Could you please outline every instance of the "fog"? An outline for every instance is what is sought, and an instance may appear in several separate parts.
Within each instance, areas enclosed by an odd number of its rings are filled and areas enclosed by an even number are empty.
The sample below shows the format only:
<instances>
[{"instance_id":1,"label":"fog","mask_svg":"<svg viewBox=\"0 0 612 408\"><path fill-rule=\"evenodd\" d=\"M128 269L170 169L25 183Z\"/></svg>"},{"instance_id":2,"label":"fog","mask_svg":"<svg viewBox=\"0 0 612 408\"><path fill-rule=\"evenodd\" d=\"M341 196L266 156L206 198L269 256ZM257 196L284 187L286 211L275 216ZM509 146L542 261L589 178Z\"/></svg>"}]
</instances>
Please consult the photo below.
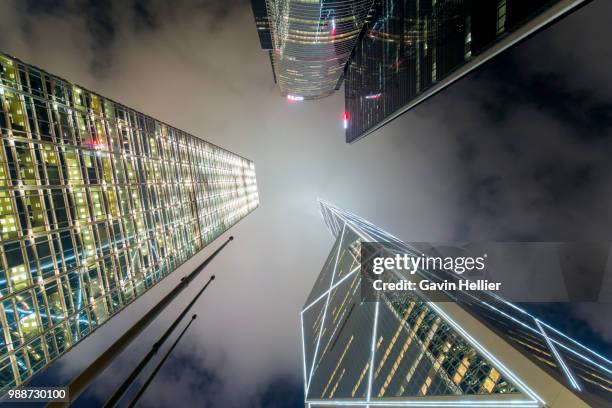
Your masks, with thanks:
<instances>
[{"instance_id":1,"label":"fog","mask_svg":"<svg viewBox=\"0 0 612 408\"><path fill-rule=\"evenodd\" d=\"M596 1L440 94L354 145L345 145L342 126L343 92L315 102L289 103L276 90L267 53L261 50L248 2L167 1L29 1L7 0L0 2L0 50L255 161L261 207L225 234L237 237L204 272L218 276L197 305L198 318L171 361L144 397L147 406L175 406L177 402L211 407L280 406L301 393L301 350L299 311L320 270L333 242L318 212L318 196L355 213L408 241L496 240L610 240L612 197L610 183L612 64L606 39L612 34L606 17L612 14L611 2ZM83 342L44 375L64 383L107 345L221 241L216 242L179 270ZM104 397L128 372L188 300L184 295L94 384L87 401ZM612 340L612 327L598 318L605 309L602 305L572 307L573 316L585 318L591 329Z\"/></svg>"}]
</instances>

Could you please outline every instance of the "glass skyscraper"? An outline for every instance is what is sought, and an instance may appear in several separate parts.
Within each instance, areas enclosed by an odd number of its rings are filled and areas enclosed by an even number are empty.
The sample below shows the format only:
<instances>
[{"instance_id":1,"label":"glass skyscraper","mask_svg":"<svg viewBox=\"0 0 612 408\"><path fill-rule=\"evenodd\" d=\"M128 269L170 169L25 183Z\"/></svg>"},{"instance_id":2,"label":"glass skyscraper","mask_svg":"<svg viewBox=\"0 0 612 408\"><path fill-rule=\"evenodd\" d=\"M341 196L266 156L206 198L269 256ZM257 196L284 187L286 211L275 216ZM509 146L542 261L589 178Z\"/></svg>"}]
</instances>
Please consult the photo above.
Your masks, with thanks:
<instances>
[{"instance_id":1,"label":"glass skyscraper","mask_svg":"<svg viewBox=\"0 0 612 408\"><path fill-rule=\"evenodd\" d=\"M251 161L53 75L0 53L0 327L0 392L23 383L145 292L258 206L258 198L254 166Z\"/></svg>"},{"instance_id":2,"label":"glass skyscraper","mask_svg":"<svg viewBox=\"0 0 612 408\"><path fill-rule=\"evenodd\" d=\"M253 10L262 48L269 51L275 81L284 96L291 100L315 99L331 95L344 84L346 141L351 143L374 131L463 76L489 59L590 0L296 0L252 0Z\"/></svg>"},{"instance_id":3,"label":"glass skyscraper","mask_svg":"<svg viewBox=\"0 0 612 408\"><path fill-rule=\"evenodd\" d=\"M267 40L261 39L262 48L270 47L270 53L275 79L283 96L291 100L316 99L330 95L341 86L344 69L361 31L372 4L372 0L327 0L323 1L301 0L265 0L252 0L252 6L260 37L269 29L271 36L271 45ZM268 21L267 27L262 28L262 21Z\"/></svg>"},{"instance_id":4,"label":"glass skyscraper","mask_svg":"<svg viewBox=\"0 0 612 408\"><path fill-rule=\"evenodd\" d=\"M364 27L362 35L347 66L345 81L345 103L350 121L346 131L346 142L352 142L367 135L434 94L497 54L585 2L584 0L390 0L376 0L373 10Z\"/></svg>"},{"instance_id":5,"label":"glass skyscraper","mask_svg":"<svg viewBox=\"0 0 612 408\"><path fill-rule=\"evenodd\" d=\"M327 203L321 202L323 218L335 239L335 243L301 313L305 405L309 407L359 406L464 407L513 407L534 408L603 407L612 405L612 364L610 360L571 338L519 307L490 292L466 292L444 301L428 302L415 291L382 292L378 301L370 301L362 296L360 267L362 242L382 242L391 256L398 253L420 254L398 239L357 216Z\"/></svg>"}]
</instances>

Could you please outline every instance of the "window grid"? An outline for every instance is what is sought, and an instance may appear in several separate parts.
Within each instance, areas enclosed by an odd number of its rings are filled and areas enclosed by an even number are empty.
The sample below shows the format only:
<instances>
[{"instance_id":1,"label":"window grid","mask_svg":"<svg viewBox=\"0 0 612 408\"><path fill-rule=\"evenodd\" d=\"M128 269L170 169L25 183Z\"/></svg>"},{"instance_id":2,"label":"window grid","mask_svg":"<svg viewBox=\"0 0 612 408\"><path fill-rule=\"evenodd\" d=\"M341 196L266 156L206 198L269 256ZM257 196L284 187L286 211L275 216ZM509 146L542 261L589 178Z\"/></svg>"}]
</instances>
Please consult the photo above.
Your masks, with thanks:
<instances>
[{"instance_id":1,"label":"window grid","mask_svg":"<svg viewBox=\"0 0 612 408\"><path fill-rule=\"evenodd\" d=\"M222 233L258 206L254 163L237 155L14 59L0 55L0 325L0 391L22 383L194 255Z\"/></svg>"}]
</instances>

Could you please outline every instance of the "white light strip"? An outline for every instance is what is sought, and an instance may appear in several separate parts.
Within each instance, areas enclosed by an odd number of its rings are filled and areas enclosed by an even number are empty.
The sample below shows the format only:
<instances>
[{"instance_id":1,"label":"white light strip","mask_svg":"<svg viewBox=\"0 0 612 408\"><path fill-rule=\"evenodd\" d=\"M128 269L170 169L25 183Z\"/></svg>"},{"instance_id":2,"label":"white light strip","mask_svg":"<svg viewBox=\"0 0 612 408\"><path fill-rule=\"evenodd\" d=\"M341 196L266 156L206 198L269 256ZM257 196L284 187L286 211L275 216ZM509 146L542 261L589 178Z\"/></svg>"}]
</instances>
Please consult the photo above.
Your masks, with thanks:
<instances>
[{"instance_id":1,"label":"white light strip","mask_svg":"<svg viewBox=\"0 0 612 408\"><path fill-rule=\"evenodd\" d=\"M364 241L368 242L372 242L376 241L373 237L369 235L356 225L354 221L345 217L341 214L337 213L334 209L334 215L335 213L336 217L343 221L346 224L344 225L349 224L352 231L357 235Z\"/></svg>"},{"instance_id":2,"label":"white light strip","mask_svg":"<svg viewBox=\"0 0 612 408\"><path fill-rule=\"evenodd\" d=\"M581 391L581 389L579 385L573 376L571 372L565 363L563 359L554 346L546 333L539 320L535 318L535 321L545 339L547 344L548 344L549 348L553 353L557 362L561 367L567 378L571 384L576 390Z\"/></svg>"},{"instance_id":3,"label":"white light strip","mask_svg":"<svg viewBox=\"0 0 612 408\"><path fill-rule=\"evenodd\" d=\"M610 374L612 374L612 371L609 369L583 355L554 339L552 339L553 342L574 354L579 357L583 359L609 373Z\"/></svg>"},{"instance_id":4,"label":"white light strip","mask_svg":"<svg viewBox=\"0 0 612 408\"><path fill-rule=\"evenodd\" d=\"M307 386L305 391L305 395L308 395L308 392L311 382L317 355L324 327L331 292L329 290L323 314L321 325L313 358ZM333 284L337 266L340 252L341 252L344 236L346 223L343 227L337 251L336 261L335 262L330 283L330 289Z\"/></svg>"},{"instance_id":5,"label":"white light strip","mask_svg":"<svg viewBox=\"0 0 612 408\"><path fill-rule=\"evenodd\" d=\"M389 401L381 400L369 401L362 400L354 400L306 401L307 404L314 406L320 405L329 406L397 406L426 407L505 407L540 408L540 405L532 401L517 400L499 401L468 400L464 399L452 401L439 401L395 400Z\"/></svg>"},{"instance_id":6,"label":"white light strip","mask_svg":"<svg viewBox=\"0 0 612 408\"><path fill-rule=\"evenodd\" d=\"M521 325L537 334L540 334L540 332L534 328L519 320L506 313L499 309L484 301L481 301L481 303L487 306L498 313L515 322Z\"/></svg>"},{"instance_id":7,"label":"white light strip","mask_svg":"<svg viewBox=\"0 0 612 408\"><path fill-rule=\"evenodd\" d=\"M306 361L305 344L304 329L303 314L300 314L301 323L302 345L303 366L304 384L304 389L306 393L307 387L307 380ZM305 398L307 398L307 396L305 393Z\"/></svg>"},{"instance_id":8,"label":"white light strip","mask_svg":"<svg viewBox=\"0 0 612 408\"><path fill-rule=\"evenodd\" d=\"M378 296L375 305L375 309L373 325L372 333L371 348L370 365L368 377L367 402L368 400L368 403L371 399L372 383L373 369L375 357L377 331L377 328L379 309L380 300Z\"/></svg>"},{"instance_id":9,"label":"white light strip","mask_svg":"<svg viewBox=\"0 0 612 408\"><path fill-rule=\"evenodd\" d=\"M305 312L310 308L316 303L321 300L324 296L334 289L349 277L351 276L359 270L361 266L359 265L358 265L346 275L327 290L323 293L315 300L310 304L303 309L301 313L303 314Z\"/></svg>"}]
</instances>

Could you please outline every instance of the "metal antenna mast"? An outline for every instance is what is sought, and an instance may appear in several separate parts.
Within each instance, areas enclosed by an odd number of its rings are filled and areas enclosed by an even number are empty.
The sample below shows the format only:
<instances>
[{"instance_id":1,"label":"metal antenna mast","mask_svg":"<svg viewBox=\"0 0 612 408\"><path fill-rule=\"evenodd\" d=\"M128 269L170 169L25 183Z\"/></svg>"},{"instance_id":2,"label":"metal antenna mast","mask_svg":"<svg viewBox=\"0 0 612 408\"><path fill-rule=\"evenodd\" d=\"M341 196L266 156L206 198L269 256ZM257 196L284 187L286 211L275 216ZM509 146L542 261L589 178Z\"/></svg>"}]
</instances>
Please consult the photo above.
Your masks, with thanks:
<instances>
[{"instance_id":1,"label":"metal antenna mast","mask_svg":"<svg viewBox=\"0 0 612 408\"><path fill-rule=\"evenodd\" d=\"M139 390L135 397L131 401L128 406L128 408L136 407L135 406L157 374L183 336L195 319L197 318L197 314L194 314L191 319L172 345L164 356L160 361L153 371Z\"/></svg>"},{"instance_id":2,"label":"metal antenna mast","mask_svg":"<svg viewBox=\"0 0 612 408\"><path fill-rule=\"evenodd\" d=\"M79 397L99 374L104 371L113 360L117 356L164 310L166 306L180 294L199 274L229 242L233 240L233 236L231 236L192 272L188 275L182 278L180 283L169 293L152 308L84 370L68 384L68 394L71 402L51 402L46 406L49 408L67 407Z\"/></svg>"},{"instance_id":3,"label":"metal antenna mast","mask_svg":"<svg viewBox=\"0 0 612 408\"><path fill-rule=\"evenodd\" d=\"M147 364L155 355L161 346L171 334L182 319L188 312L205 290L215 278L214 274L194 297L181 313L164 333L153 345L150 351L143 358L130 374L107 401L103 407L115 407L119 401L137 377Z\"/></svg>"}]
</instances>

